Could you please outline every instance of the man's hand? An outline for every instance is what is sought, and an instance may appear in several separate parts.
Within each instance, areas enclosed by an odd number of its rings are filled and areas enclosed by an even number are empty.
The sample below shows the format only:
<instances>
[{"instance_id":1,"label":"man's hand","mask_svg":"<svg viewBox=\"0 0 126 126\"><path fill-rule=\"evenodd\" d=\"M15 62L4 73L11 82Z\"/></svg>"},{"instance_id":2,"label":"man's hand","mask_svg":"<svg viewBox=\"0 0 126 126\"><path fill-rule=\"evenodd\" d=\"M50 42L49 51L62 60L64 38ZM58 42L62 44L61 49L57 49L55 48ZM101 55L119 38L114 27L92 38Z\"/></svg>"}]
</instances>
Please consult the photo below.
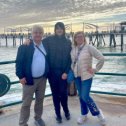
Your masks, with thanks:
<instances>
[{"instance_id":1,"label":"man's hand","mask_svg":"<svg viewBox=\"0 0 126 126\"><path fill-rule=\"evenodd\" d=\"M29 45L30 43L30 39L26 39L23 44L25 45Z\"/></svg>"},{"instance_id":2,"label":"man's hand","mask_svg":"<svg viewBox=\"0 0 126 126\"><path fill-rule=\"evenodd\" d=\"M25 78L21 78L23 79L20 79L20 83L23 85L25 85L27 82Z\"/></svg>"},{"instance_id":3,"label":"man's hand","mask_svg":"<svg viewBox=\"0 0 126 126\"><path fill-rule=\"evenodd\" d=\"M65 80L67 79L67 74L65 73L62 74L62 79Z\"/></svg>"}]
</instances>

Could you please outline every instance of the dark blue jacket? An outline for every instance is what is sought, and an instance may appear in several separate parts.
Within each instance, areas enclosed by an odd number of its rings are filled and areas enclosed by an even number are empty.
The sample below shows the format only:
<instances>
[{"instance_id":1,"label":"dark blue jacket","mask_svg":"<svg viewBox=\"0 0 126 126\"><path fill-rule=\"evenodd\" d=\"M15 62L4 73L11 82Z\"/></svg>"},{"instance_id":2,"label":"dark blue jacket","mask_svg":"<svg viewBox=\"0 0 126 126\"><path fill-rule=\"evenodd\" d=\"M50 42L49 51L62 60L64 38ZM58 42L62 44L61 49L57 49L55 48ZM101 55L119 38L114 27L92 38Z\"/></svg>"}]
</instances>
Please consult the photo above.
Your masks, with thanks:
<instances>
[{"instance_id":1,"label":"dark blue jacket","mask_svg":"<svg viewBox=\"0 0 126 126\"><path fill-rule=\"evenodd\" d=\"M16 75L17 75L19 79L21 79L25 77L27 82L27 85L33 85L33 80L31 68L33 58L34 50L34 45L32 41L29 45L21 45L18 49L18 51L16 59ZM44 75L46 78L49 70L47 59L47 57L45 57L46 59L45 69L45 73Z\"/></svg>"}]
</instances>

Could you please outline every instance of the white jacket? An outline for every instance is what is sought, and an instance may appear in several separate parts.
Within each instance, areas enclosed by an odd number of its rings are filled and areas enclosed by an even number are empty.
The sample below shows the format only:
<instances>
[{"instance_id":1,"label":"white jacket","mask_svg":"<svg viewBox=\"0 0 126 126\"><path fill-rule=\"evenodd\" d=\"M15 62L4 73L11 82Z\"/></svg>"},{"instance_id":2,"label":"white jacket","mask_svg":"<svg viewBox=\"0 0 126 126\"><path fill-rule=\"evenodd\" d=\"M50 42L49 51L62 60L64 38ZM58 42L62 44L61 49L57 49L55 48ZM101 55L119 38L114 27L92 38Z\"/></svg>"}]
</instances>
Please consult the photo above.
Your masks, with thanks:
<instances>
[{"instance_id":1,"label":"white jacket","mask_svg":"<svg viewBox=\"0 0 126 126\"><path fill-rule=\"evenodd\" d=\"M93 77L94 75L89 73L88 70L90 68L92 68L92 63L93 57L97 59L98 61L97 65L96 63L96 67L95 69L97 73L102 67L104 63L104 57L100 51L98 50L93 46L87 44L86 43L80 53L77 63L76 63L74 67L74 65L75 59L77 55L78 51L78 47L73 47L71 53L72 63L71 67L74 72L75 77L81 77L82 80L86 80Z\"/></svg>"}]
</instances>

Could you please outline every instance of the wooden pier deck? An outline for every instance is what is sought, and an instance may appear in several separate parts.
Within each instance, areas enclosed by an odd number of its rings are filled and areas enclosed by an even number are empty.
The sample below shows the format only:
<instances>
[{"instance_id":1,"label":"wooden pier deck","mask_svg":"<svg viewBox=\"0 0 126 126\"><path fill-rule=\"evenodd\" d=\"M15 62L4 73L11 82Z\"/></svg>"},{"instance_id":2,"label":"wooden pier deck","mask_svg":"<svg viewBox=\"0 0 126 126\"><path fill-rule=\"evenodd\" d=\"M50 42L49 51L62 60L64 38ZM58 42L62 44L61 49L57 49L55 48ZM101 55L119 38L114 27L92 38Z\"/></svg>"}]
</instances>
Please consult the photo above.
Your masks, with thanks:
<instances>
[{"instance_id":1,"label":"wooden pier deck","mask_svg":"<svg viewBox=\"0 0 126 126\"><path fill-rule=\"evenodd\" d=\"M97 95L92 94L92 95L100 108L102 109L107 121L107 125L105 126L126 126L126 97L117 97L102 95ZM75 97L69 97L69 106L71 114L71 120L69 121L66 120L63 113L62 112L63 122L62 124L57 124L55 120L53 105L51 97L45 98L44 105L44 109L43 118L46 124L46 126L78 126L77 122L76 121L78 117L80 114L80 109L78 97L77 96ZM4 110L4 114L0 115L0 126L18 126L19 113L20 111L21 104L19 105L17 105L3 109ZM82 126L100 126L100 125L97 118L96 117L92 117L90 113L88 119ZM28 123L29 125L30 126L35 126L34 124L34 120L33 115L34 117L34 111L33 107L34 101L31 108L31 115Z\"/></svg>"}]
</instances>

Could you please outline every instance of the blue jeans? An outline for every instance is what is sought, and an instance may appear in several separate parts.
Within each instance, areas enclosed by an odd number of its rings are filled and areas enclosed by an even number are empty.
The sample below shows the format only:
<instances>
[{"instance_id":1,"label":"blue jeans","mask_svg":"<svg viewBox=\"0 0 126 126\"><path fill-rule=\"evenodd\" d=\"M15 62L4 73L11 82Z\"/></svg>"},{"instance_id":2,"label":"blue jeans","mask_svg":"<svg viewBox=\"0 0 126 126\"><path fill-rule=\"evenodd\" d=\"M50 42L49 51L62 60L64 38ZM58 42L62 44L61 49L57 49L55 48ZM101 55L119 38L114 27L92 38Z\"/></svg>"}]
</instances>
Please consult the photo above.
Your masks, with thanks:
<instances>
[{"instance_id":1,"label":"blue jeans","mask_svg":"<svg viewBox=\"0 0 126 126\"><path fill-rule=\"evenodd\" d=\"M92 98L90 96L90 91L92 83L92 78L91 78L87 80L81 81L81 78L79 77L78 76L75 80L76 87L78 91L80 101L81 111L82 116L83 115L87 115L88 113L88 109L89 109L92 115L95 116L99 115L100 111L99 113L99 110L96 105Z\"/></svg>"}]
</instances>

